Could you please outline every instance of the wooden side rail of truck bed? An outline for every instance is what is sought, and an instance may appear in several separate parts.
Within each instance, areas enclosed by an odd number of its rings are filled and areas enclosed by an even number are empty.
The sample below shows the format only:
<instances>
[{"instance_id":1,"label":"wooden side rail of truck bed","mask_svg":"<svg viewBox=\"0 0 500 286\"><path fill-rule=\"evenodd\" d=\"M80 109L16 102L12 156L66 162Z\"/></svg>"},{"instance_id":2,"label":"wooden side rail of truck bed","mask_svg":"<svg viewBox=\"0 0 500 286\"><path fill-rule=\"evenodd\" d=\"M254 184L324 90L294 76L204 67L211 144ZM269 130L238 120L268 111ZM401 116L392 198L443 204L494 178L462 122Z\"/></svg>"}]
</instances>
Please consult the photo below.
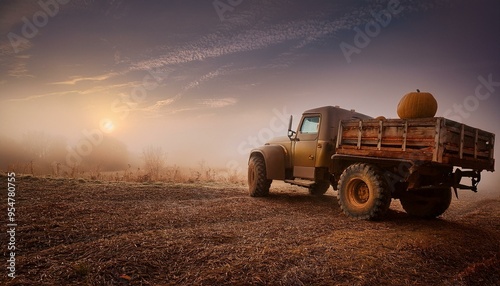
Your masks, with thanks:
<instances>
[{"instance_id":1,"label":"wooden side rail of truck bed","mask_svg":"<svg viewBox=\"0 0 500 286\"><path fill-rule=\"evenodd\" d=\"M339 126L336 145L336 154L347 155L406 159L420 161L427 161L447 165L478 170L494 171L494 134L460 123L441 117L409 119L384 119L346 120L340 121Z\"/></svg>"}]
</instances>

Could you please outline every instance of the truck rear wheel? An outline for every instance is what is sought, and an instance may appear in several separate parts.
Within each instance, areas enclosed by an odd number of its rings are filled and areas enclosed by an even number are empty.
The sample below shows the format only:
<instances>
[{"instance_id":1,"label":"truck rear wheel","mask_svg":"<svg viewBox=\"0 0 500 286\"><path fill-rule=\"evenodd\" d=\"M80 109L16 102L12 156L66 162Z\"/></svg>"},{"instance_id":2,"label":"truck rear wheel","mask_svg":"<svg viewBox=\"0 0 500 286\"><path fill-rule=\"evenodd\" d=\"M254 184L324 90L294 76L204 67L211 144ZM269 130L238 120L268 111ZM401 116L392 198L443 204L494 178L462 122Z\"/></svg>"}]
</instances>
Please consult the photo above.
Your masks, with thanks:
<instances>
[{"instance_id":1,"label":"truck rear wheel","mask_svg":"<svg viewBox=\"0 0 500 286\"><path fill-rule=\"evenodd\" d=\"M255 197L261 197L269 195L269 190L272 180L267 179L265 161L261 156L252 156L249 161L248 170L248 180L249 190L250 196Z\"/></svg>"},{"instance_id":2,"label":"truck rear wheel","mask_svg":"<svg viewBox=\"0 0 500 286\"><path fill-rule=\"evenodd\" d=\"M391 195L386 181L378 168L370 164L356 163L345 169L340 178L338 185L338 192L337 196L340 207L347 216L359 219L365 219L376 220L382 218L389 208L391 200Z\"/></svg>"},{"instance_id":3,"label":"truck rear wheel","mask_svg":"<svg viewBox=\"0 0 500 286\"><path fill-rule=\"evenodd\" d=\"M447 210L451 202L452 197L451 188L445 187L447 188L433 188L422 190L408 191L401 195L400 201L403 208L409 215L425 218L434 218L439 216Z\"/></svg>"}]
</instances>

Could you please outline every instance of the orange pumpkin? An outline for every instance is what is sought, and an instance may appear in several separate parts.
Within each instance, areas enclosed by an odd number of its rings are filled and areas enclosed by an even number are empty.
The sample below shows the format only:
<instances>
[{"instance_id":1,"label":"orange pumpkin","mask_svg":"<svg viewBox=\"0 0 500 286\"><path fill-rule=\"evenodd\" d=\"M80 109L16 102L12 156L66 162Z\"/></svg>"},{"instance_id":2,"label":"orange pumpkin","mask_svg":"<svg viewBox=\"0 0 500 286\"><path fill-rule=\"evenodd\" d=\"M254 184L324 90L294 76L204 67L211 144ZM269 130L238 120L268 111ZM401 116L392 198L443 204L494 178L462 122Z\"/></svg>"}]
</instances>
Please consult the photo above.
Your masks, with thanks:
<instances>
[{"instance_id":1,"label":"orange pumpkin","mask_svg":"<svg viewBox=\"0 0 500 286\"><path fill-rule=\"evenodd\" d=\"M437 111L438 106L436 100L432 94L427 92L420 92L417 88L417 92L411 92L405 95L400 101L397 108L397 113L400 118L403 119L419 118L434 117Z\"/></svg>"}]
</instances>

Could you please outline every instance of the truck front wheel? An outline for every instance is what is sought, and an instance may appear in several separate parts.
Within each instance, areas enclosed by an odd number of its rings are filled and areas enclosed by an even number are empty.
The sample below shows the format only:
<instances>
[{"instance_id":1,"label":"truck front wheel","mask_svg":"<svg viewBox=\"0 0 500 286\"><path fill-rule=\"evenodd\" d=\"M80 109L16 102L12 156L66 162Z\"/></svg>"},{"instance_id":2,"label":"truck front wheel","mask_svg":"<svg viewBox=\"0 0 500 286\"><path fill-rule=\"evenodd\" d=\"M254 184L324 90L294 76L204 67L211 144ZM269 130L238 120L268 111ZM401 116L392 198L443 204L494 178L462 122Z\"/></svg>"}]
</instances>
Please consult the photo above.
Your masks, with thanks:
<instances>
[{"instance_id":1,"label":"truck front wheel","mask_svg":"<svg viewBox=\"0 0 500 286\"><path fill-rule=\"evenodd\" d=\"M310 195L316 196L320 196L326 193L328 189L330 186L330 182L328 181L318 181L320 182L316 182L313 186L309 188L309 191Z\"/></svg>"},{"instance_id":2,"label":"truck front wheel","mask_svg":"<svg viewBox=\"0 0 500 286\"><path fill-rule=\"evenodd\" d=\"M370 164L356 163L345 169L340 178L338 185L338 192L337 196L340 207L347 216L359 219L365 219L376 220L382 218L389 208L391 200L391 195L387 183L379 169Z\"/></svg>"},{"instance_id":3,"label":"truck front wheel","mask_svg":"<svg viewBox=\"0 0 500 286\"><path fill-rule=\"evenodd\" d=\"M248 170L248 180L249 190L250 196L255 197L261 197L269 195L269 190L272 180L267 179L265 161L261 156L252 156L249 161Z\"/></svg>"},{"instance_id":4,"label":"truck front wheel","mask_svg":"<svg viewBox=\"0 0 500 286\"><path fill-rule=\"evenodd\" d=\"M452 197L451 188L447 187L446 188L440 187L442 188L433 188L418 190L408 191L401 195L400 200L404 210L410 215L425 218L434 218L439 216L447 210L451 202Z\"/></svg>"}]
</instances>

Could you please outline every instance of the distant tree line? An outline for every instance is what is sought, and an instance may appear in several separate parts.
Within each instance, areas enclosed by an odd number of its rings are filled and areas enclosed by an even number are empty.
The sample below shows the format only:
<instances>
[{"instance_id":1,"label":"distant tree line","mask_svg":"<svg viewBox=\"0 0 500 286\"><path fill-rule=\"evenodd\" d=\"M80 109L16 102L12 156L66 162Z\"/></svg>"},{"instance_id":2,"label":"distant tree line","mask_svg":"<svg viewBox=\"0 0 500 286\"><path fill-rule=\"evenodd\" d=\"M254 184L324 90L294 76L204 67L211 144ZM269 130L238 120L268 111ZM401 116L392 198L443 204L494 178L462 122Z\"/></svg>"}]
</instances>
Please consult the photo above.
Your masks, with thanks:
<instances>
[{"instance_id":1,"label":"distant tree line","mask_svg":"<svg viewBox=\"0 0 500 286\"><path fill-rule=\"evenodd\" d=\"M29 173L35 175L50 174L63 176L65 171L76 166L68 166L66 161L69 148L72 148L65 138L48 134L40 131L31 131L26 133L18 140L3 136L0 136L0 170L6 171L9 169L15 168L18 172ZM102 171L114 171L123 170L127 168L129 161L129 153L125 144L115 138L107 136L103 139L101 143L93 148L91 153L82 157L82 163L77 167L81 170L88 170L98 168Z\"/></svg>"}]
</instances>

